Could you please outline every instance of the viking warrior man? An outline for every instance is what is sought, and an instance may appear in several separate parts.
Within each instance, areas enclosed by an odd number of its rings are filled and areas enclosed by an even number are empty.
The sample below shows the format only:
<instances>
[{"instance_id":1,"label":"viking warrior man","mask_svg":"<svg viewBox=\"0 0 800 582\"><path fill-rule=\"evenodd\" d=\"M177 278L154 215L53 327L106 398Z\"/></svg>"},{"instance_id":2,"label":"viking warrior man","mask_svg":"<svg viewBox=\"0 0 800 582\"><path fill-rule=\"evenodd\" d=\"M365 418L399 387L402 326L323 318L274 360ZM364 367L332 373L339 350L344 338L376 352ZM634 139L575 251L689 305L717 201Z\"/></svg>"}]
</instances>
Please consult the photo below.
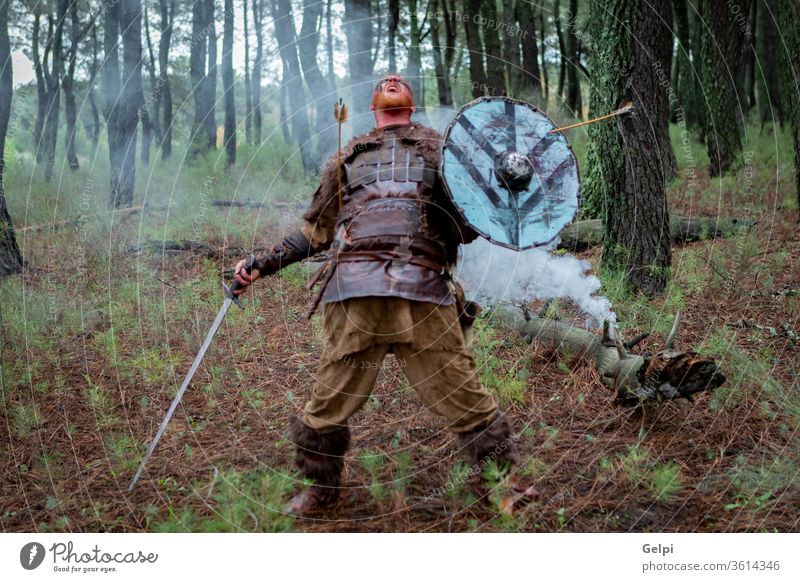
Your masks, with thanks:
<instances>
[{"instance_id":1,"label":"viking warrior man","mask_svg":"<svg viewBox=\"0 0 800 582\"><path fill-rule=\"evenodd\" d=\"M292 499L286 510L300 516L334 503L339 498L344 457L352 438L347 420L368 401L384 356L394 352L409 382L427 407L445 418L446 428L455 434L476 468L491 460L507 472L518 460L509 420L499 411L496 399L481 386L463 326L470 323L470 310L464 307L463 294L450 278L460 244L473 241L478 235L462 220L443 189L437 172L441 136L435 130L410 121L416 108L410 84L400 76L391 75L377 82L370 108L375 115L376 129L356 137L324 166L321 183L303 217L303 226L254 262L249 273L245 260L236 265L235 277L244 291L252 281L327 249L329 258L318 275L324 345L312 395L300 418L291 419L290 439L296 447L296 466L313 484ZM341 171L342 192L337 190Z\"/></svg>"}]
</instances>

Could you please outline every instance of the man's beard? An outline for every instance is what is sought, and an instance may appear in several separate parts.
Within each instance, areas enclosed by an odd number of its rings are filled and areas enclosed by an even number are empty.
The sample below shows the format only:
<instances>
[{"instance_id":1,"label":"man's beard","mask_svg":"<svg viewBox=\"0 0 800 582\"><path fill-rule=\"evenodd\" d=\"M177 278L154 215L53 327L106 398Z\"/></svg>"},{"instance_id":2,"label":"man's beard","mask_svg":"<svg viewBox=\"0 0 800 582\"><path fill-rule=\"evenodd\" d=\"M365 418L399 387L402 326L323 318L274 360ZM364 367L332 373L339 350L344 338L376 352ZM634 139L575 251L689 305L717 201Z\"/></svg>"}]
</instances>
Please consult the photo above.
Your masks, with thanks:
<instances>
[{"instance_id":1,"label":"man's beard","mask_svg":"<svg viewBox=\"0 0 800 582\"><path fill-rule=\"evenodd\" d=\"M411 109L414 105L413 97L412 97L406 93L390 93L382 92L374 95L373 100L374 109L379 111L390 110Z\"/></svg>"}]
</instances>

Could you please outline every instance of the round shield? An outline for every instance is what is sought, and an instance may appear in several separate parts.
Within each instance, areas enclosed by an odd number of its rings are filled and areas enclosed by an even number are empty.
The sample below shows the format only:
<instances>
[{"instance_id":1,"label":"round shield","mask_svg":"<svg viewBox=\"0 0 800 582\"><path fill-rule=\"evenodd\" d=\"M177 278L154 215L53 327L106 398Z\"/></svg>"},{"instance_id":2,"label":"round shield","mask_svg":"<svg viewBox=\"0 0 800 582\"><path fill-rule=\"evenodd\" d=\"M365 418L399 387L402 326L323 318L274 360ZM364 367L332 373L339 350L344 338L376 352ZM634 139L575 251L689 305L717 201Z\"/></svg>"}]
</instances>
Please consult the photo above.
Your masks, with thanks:
<instances>
[{"instance_id":1,"label":"round shield","mask_svg":"<svg viewBox=\"0 0 800 582\"><path fill-rule=\"evenodd\" d=\"M548 133L556 127L546 115L530 104L507 97L481 97L462 107L446 130L440 153L440 171L447 193L466 222L483 237L496 244L516 250L522 250L550 243L575 217L578 206L580 180L577 162L570 145L563 133Z\"/></svg>"}]
</instances>

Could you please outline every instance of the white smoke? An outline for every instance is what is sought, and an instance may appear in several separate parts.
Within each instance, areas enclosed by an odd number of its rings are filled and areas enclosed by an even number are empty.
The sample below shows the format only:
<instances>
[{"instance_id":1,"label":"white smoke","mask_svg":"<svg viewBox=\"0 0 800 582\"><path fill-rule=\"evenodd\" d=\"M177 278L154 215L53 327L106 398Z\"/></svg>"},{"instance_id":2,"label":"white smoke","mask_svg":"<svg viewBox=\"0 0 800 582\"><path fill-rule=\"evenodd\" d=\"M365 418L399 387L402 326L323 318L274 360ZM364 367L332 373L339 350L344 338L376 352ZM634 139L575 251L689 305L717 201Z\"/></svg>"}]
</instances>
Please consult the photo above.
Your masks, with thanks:
<instances>
[{"instance_id":1,"label":"white smoke","mask_svg":"<svg viewBox=\"0 0 800 582\"><path fill-rule=\"evenodd\" d=\"M569 254L558 255L551 252L558 244L558 238L548 246L519 252L493 244L482 237L470 244L462 246L459 260L454 275L464 286L467 297L484 305L493 306L502 301L516 303L527 302L535 299L570 298L586 314L592 317L595 325L600 326L605 319L616 322L616 315L611 309L611 303L606 297L594 295L601 287L600 279L589 273L591 265L588 261L579 259Z\"/></svg>"}]
</instances>

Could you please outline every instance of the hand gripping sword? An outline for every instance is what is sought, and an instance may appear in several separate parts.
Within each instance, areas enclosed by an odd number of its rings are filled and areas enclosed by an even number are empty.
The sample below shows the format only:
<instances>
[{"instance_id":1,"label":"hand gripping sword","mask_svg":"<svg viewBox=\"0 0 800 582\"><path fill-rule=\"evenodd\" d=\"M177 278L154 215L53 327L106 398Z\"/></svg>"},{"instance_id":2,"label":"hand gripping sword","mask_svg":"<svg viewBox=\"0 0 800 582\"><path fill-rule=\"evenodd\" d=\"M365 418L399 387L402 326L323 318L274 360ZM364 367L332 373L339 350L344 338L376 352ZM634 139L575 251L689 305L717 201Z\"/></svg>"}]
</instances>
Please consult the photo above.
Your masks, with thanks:
<instances>
[{"instance_id":1,"label":"hand gripping sword","mask_svg":"<svg viewBox=\"0 0 800 582\"><path fill-rule=\"evenodd\" d=\"M207 351L229 308L234 303L243 310L241 302L233 293L242 287L235 279L229 288L223 281L222 286L224 291L225 299L190 369L172 402L170 407L137 470L128 488L128 492L132 491L139 479L149 459L152 455L169 422ZM252 253L248 258L244 268L247 273L251 272L256 258Z\"/></svg>"}]
</instances>

